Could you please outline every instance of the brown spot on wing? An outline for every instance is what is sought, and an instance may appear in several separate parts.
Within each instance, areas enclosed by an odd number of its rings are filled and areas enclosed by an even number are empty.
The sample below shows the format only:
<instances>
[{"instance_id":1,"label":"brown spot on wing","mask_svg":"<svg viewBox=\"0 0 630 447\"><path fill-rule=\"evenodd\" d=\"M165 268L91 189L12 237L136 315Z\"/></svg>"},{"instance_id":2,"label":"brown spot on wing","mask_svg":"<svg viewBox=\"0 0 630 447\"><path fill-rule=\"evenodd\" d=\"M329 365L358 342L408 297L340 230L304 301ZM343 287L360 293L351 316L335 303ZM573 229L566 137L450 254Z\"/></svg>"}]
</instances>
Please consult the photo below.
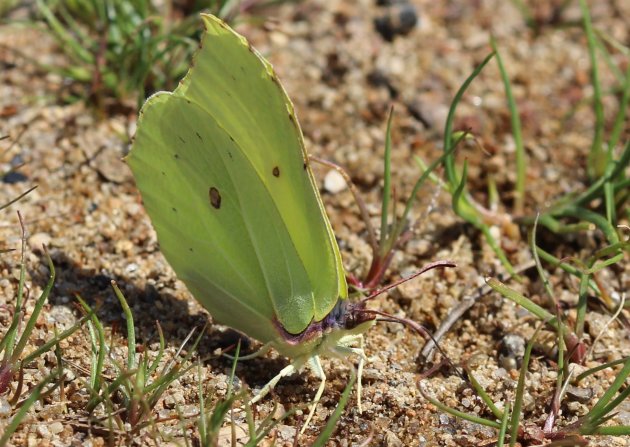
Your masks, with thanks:
<instances>
[{"instance_id":1,"label":"brown spot on wing","mask_svg":"<svg viewBox=\"0 0 630 447\"><path fill-rule=\"evenodd\" d=\"M276 166L274 167L272 172L275 177L279 177L280 175L280 171L278 166Z\"/></svg>"},{"instance_id":2,"label":"brown spot on wing","mask_svg":"<svg viewBox=\"0 0 630 447\"><path fill-rule=\"evenodd\" d=\"M219 209L221 205L221 197L220 193L217 188L213 187L209 187L209 196L211 205L216 209Z\"/></svg>"}]
</instances>

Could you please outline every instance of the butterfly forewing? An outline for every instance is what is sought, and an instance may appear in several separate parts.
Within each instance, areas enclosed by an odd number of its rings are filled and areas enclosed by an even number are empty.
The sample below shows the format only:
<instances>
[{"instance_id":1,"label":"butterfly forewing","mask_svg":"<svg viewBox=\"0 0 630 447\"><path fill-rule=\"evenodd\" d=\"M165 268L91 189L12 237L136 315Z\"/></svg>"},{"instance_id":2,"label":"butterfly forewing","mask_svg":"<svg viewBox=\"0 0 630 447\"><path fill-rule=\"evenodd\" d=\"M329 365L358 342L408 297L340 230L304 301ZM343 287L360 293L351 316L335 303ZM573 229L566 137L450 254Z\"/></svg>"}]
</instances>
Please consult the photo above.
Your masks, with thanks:
<instances>
[{"instance_id":1,"label":"butterfly forewing","mask_svg":"<svg viewBox=\"0 0 630 447\"><path fill-rule=\"evenodd\" d=\"M338 249L309 168L299 127L289 100L270 67L244 40L216 18L204 16L207 32L193 68L173 94L159 94L151 98L143 109L135 142L129 158L147 209L157 232L161 249L178 275L216 319L263 341L270 341L277 336L270 319L275 317L289 333L301 333L312 319L321 320L347 292Z\"/></svg>"}]
</instances>

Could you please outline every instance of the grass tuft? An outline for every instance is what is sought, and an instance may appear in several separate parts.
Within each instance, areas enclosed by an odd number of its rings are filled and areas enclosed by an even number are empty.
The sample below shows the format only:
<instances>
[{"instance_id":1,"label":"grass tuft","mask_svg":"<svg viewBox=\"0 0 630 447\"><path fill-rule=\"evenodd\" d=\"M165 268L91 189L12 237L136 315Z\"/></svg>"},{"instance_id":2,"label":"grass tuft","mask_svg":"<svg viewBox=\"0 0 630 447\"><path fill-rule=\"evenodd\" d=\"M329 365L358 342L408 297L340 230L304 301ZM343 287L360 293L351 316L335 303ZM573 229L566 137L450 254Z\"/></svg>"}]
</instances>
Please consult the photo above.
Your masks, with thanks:
<instances>
[{"instance_id":1,"label":"grass tuft","mask_svg":"<svg viewBox=\"0 0 630 447\"><path fill-rule=\"evenodd\" d=\"M248 13L253 14L262 13L265 8L279 2L275 0L257 0L246 2L230 0L210 0L189 2L179 5L173 2L161 2L154 0L137 0L132 2L124 0L36 0L36 4L48 31L56 40L68 60L65 66L43 66L48 71L54 72L82 87L78 92L79 97L93 104L101 112L110 107L130 103L139 109L146 97L159 90L172 90L187 71L193 54L197 50L200 33L199 14L203 12L210 13L231 22Z\"/></svg>"},{"instance_id":2,"label":"grass tuft","mask_svg":"<svg viewBox=\"0 0 630 447\"><path fill-rule=\"evenodd\" d=\"M173 382L187 373L194 365L189 362L204 333L205 329L200 332L186 355L180 355L194 334L195 328L190 332L169 362L164 359L165 342L161 327L157 324L160 341L160 347L153 361L147 356L137 352L133 315L124 296L113 280L112 287L125 315L127 331L127 352L126 359L117 358L114 354L114 346L107 344L103 326L96 315L79 295L77 299L90 318L88 326L92 349L91 366L89 380L86 384L91 396L85 410L93 415L99 406L105 414L104 418L94 417L94 423L104 426L114 433L113 427L124 428L126 423L130 428L125 435L130 439L142 429L154 424L153 409L164 393ZM111 376L104 374L105 369L112 369L115 373Z\"/></svg>"},{"instance_id":3,"label":"grass tuft","mask_svg":"<svg viewBox=\"0 0 630 447\"><path fill-rule=\"evenodd\" d=\"M55 332L55 336L33 349L28 355L24 355L27 347L31 347L31 336L52 289L55 281L55 267L45 246L43 248L50 274L46 285L36 300L30 315L26 319L27 305L30 289L25 285L26 273L26 266L25 257L27 233L21 213L17 212L22 234L21 241L20 272L12 319L8 328L0 340L0 395L9 394L17 374L17 383L8 402L17 411L6 426L0 440L0 446L7 445L11 435L23 421L32 405L37 401L50 394L58 387L63 386L63 378L62 365L59 361L56 370L28 391L28 395L24 398L23 368L31 363L52 349L59 350L59 342L76 332L87 318L80 319L72 326L60 333Z\"/></svg>"}]
</instances>

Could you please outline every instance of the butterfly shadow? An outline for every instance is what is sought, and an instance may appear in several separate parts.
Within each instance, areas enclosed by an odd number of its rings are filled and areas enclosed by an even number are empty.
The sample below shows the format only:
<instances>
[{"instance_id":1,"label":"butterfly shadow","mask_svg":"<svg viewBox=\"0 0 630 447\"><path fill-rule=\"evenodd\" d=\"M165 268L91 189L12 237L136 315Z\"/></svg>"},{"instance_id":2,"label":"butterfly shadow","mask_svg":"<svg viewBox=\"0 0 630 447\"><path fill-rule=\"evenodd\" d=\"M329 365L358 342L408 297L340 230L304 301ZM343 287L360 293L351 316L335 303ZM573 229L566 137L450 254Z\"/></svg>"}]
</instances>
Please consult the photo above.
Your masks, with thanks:
<instances>
[{"instance_id":1,"label":"butterfly shadow","mask_svg":"<svg viewBox=\"0 0 630 447\"><path fill-rule=\"evenodd\" d=\"M167 348L177 349L185 343L191 331L195 328L196 332L187 342L190 347L200 330L205 327L205 331L197 348L197 357L214 371L229 374L234 361L220 353L225 351L233 353L240 339L242 356L256 351L261 345L241 333L217 324L213 324L211 316L203 310L196 311L189 306L189 302L170 293L158 290L152 284L137 287L138 279L111 274L94 268L82 267L80 263L61 250L53 249L50 253L56 272L55 284L48 298L52 313L66 307L77 316L84 314L75 296L80 296L94 311L107 332L118 333L125 337L126 323L121 305L112 288L112 281L115 280L126 299L133 315L137 347L159 343L158 321L163 332ZM251 388L260 388L290 362L281 356L264 356L237 363L236 375ZM297 389L307 385L306 375L300 374L285 379L277 387L280 402L284 404L300 395ZM47 263L46 256L40 253L40 262L28 271L33 283L44 289L49 279L48 270L39 268Z\"/></svg>"}]
</instances>

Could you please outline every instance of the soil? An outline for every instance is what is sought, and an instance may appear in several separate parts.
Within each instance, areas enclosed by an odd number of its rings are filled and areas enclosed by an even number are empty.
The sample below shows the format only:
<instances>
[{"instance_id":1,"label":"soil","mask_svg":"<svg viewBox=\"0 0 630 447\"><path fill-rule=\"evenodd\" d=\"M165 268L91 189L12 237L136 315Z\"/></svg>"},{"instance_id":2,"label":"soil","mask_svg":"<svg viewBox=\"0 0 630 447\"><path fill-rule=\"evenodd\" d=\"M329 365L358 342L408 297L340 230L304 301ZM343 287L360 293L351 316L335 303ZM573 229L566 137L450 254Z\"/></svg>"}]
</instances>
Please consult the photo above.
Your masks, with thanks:
<instances>
[{"instance_id":1,"label":"soil","mask_svg":"<svg viewBox=\"0 0 630 447\"><path fill-rule=\"evenodd\" d=\"M283 5L266 13L264 26L242 22L235 25L273 65L295 105L310 153L338 163L348 171L378 227L381 198L385 129L389 108L394 105L392 168L397 200L402 204L421 172L413 157L429 162L441 154L444 121L456 90L490 51L489 36L494 35L511 79L522 122L528 160L526 214L534 214L562 194L583 190L588 181L585 166L595 123L591 105L590 64L577 1L556 18L553 13L561 2L529 2L539 26L529 28L514 2L484 0L439 2L416 0L409 3L419 22L405 34L382 37L374 22L400 18L402 3L383 7L372 0L313 0ZM82 102L64 102L72 88L65 79L32 63L61 64L66 62L52 39L43 31L9 24L0 27L0 134L7 135L1 161L4 169L23 163L18 176L4 177L0 198L2 204L34 185L37 189L0 214L1 247L17 250L0 257L0 328L8 328L19 275L20 232L16 212L21 211L28 233L26 254L29 314L49 275L41 246L46 243L57 272L55 285L26 350L32 350L81 318L75 294L95 308L115 348L113 355L123 363L126 343L124 317L109 282L115 279L130 304L136 324L138 345L149 358L159 350L157 320L165 335L167 360L173 357L190 331L213 319L191 296L161 255L154 232L123 156L127 153L135 128L136 112L98 116ZM412 239L394 256L385 284L441 258L455 261L457 268L430 272L375 300L374 308L419 322L432 333L465 297L475 302L439 342L453 365L465 363L499 406L513 400L523 346L540 322L496 293L478 293L486 277L500 277L539 304L548 302L536 269L526 269L521 282L511 280L481 235L452 212L449 195L432 183L420 191L411 216L417 223ZM492 419L492 414L451 367L441 367L426 379L426 373L443 355L426 360L419 354L426 340L397 323L381 323L367 333L364 346L368 357L363 376L362 413L358 412L356 390L327 445L438 446L493 445L497 431L444 414L422 397L420 388L452 408ZM500 194L495 213L509 217L513 212L515 146L501 78L494 60L471 85L457 112L456 130L469 130L476 138L457 152L458 164L468 159L470 190L476 200L488 206L488 182L494 181ZM86 326L60 344L66 370L65 397L58 390L34 406L10 442L16 446L106 445L128 425L110 432L85 412L91 348ZM196 436L199 379L196 367L169 387L154 409L156 424L129 438L122 437L113 443L181 445ZM359 277L368 269L371 256L364 225L351 193L326 168L314 166L327 210L342 251L347 271ZM256 421L298 407L297 415L279 423L268 435L265 445L293 445L296 429L319 384L309 371L281 380L272 394L256 407ZM543 330L527 375L524 409L525 425L543 427L557 378L552 333ZM225 327L210 324L193 359L199 360L209 406L226 394L231 361L218 355L218 350L233 343L237 336ZM584 365L571 365L578 371L630 354L628 331L618 320L605 327L612 313L594 304L587 313L585 345L604 332ZM323 360L328 381L316 414L296 445L309 445L323 429L350 377L349 366L339 361ZM603 236L594 230L563 236L540 230L539 244L559 258L585 258L603 246ZM584 415L615 377L610 368L590 377L562 401L560 427ZM630 3L612 0L590 4L594 26L623 44L630 42ZM259 389L289 362L275 353L237 364L236 386ZM574 318L579 286L577 279L545 264L553 290L571 322ZM525 227L506 226L500 241L515 266L532 260ZM599 280L617 300L630 286L628 255L621 263L600 273ZM25 367L24 391L32 388L58 364L52 351ZM609 90L616 83L612 70L600 63L606 118L611 123L618 103ZM630 425L630 402L623 402L611 423ZM624 446L626 438L593 438L590 445ZM234 412L237 438L246 440L244 413ZM226 421L220 442L229 446L230 422ZM626 59L613 52L614 62L625 70ZM101 407L92 417L106 414ZM114 375L110 365L104 376Z\"/></svg>"}]
</instances>

